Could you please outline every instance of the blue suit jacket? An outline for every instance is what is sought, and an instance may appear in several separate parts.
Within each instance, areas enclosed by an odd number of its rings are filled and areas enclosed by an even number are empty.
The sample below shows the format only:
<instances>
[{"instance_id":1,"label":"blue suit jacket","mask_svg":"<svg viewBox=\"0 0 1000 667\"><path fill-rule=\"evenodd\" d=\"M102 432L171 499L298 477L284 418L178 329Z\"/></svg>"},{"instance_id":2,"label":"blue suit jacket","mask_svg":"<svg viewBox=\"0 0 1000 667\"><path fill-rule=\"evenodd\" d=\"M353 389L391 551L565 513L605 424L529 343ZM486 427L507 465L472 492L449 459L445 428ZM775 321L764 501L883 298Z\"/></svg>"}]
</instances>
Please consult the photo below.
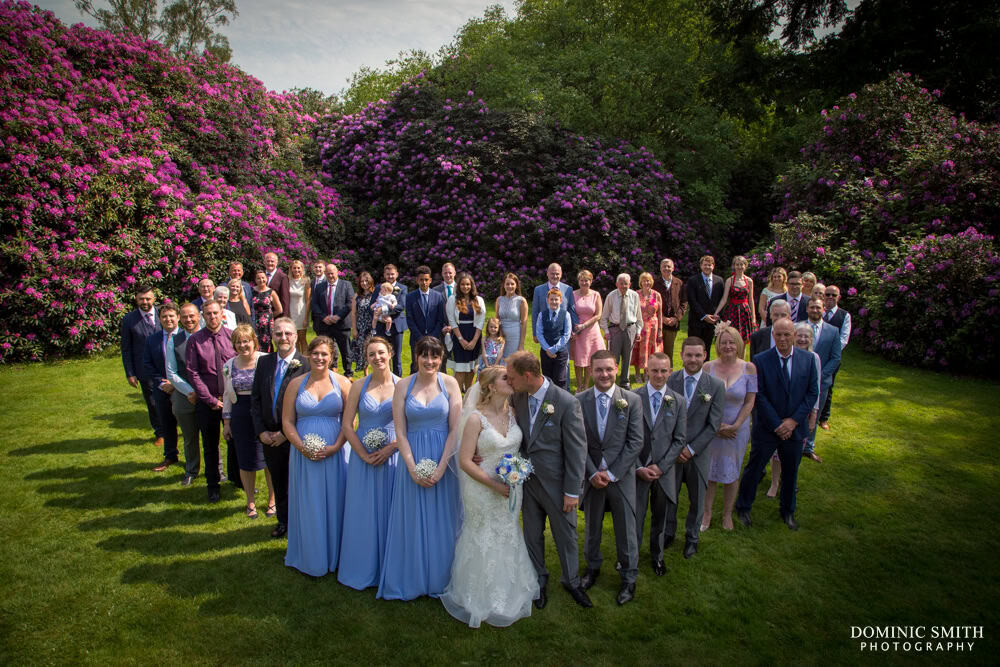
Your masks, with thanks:
<instances>
[{"instance_id":1,"label":"blue suit jacket","mask_svg":"<svg viewBox=\"0 0 1000 667\"><path fill-rule=\"evenodd\" d=\"M752 434L753 442L782 442L774 432L783 419L791 417L798 423L791 439L801 443L808 435L808 416L818 399L818 380L815 359L810 352L793 347L791 365L791 379L787 381L782 380L781 361L776 347L752 357L758 374L758 392L756 398L756 417L753 423Z\"/></svg>"},{"instance_id":2,"label":"blue suit jacket","mask_svg":"<svg viewBox=\"0 0 1000 667\"><path fill-rule=\"evenodd\" d=\"M123 319L120 330L122 359L126 377L136 377L142 380L148 379L143 363L143 357L146 339L156 332L161 330L156 309L153 310L155 326L151 326L137 309L127 314Z\"/></svg>"},{"instance_id":3,"label":"blue suit jacket","mask_svg":"<svg viewBox=\"0 0 1000 667\"><path fill-rule=\"evenodd\" d=\"M821 367L821 393L825 394L832 384L834 375L839 368L841 361L841 352L840 329L823 321L820 331L819 339L814 342L814 351L820 357Z\"/></svg>"},{"instance_id":4,"label":"blue suit jacket","mask_svg":"<svg viewBox=\"0 0 1000 667\"><path fill-rule=\"evenodd\" d=\"M151 380L156 391L160 391L158 387L166 378L166 369L163 345L165 333L161 328L146 339L143 355L143 363L145 378ZM183 331L182 329L175 330L175 337L178 332Z\"/></svg>"},{"instance_id":5,"label":"blue suit jacket","mask_svg":"<svg viewBox=\"0 0 1000 667\"><path fill-rule=\"evenodd\" d=\"M408 291L406 298L405 309L408 314L407 325L411 332L410 336L411 346L415 346L417 341L424 336L431 336L439 339L442 334L442 329L446 324L445 302L440 292L434 289L429 290L428 297L428 313L426 319L421 305L421 294L419 290Z\"/></svg>"},{"instance_id":6,"label":"blue suit jacket","mask_svg":"<svg viewBox=\"0 0 1000 667\"><path fill-rule=\"evenodd\" d=\"M547 301L547 294L550 288L547 280L534 288L531 306L531 319L533 336L540 338L540 332L535 331L535 322L537 322L538 314L542 309L548 308ZM571 327L575 327L580 322L576 310L572 287L565 283L561 282L558 285L563 295L563 300L560 308L567 309L571 320Z\"/></svg>"}]
</instances>

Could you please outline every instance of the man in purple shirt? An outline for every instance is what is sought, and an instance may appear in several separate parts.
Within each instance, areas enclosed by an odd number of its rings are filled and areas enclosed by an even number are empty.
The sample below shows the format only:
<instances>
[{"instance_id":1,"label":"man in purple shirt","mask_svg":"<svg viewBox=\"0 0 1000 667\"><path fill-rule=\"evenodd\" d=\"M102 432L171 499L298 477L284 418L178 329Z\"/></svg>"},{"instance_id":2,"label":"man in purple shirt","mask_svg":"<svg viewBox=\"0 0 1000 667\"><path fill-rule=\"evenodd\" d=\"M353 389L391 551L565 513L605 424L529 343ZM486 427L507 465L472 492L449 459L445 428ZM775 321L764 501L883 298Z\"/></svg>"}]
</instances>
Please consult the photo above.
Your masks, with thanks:
<instances>
[{"instance_id":1,"label":"man in purple shirt","mask_svg":"<svg viewBox=\"0 0 1000 667\"><path fill-rule=\"evenodd\" d=\"M219 445L224 386L222 371L225 361L236 356L231 340L231 331L222 326L223 318L221 306L215 301L206 301L202 308L205 327L189 337L185 352L185 359L191 385L194 389L197 397L195 414L203 446L208 498L210 503L218 502L220 497Z\"/></svg>"}]
</instances>

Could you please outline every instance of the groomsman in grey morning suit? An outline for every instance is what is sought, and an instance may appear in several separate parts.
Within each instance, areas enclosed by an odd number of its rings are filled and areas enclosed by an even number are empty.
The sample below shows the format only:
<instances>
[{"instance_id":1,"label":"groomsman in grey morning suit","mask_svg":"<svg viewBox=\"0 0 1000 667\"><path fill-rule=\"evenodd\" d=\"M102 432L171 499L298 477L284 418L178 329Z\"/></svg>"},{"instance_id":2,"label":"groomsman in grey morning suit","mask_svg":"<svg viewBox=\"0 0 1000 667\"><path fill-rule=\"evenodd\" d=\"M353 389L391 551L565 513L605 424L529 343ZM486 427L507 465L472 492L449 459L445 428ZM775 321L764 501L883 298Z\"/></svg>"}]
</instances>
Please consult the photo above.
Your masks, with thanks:
<instances>
[{"instance_id":1,"label":"groomsman in grey morning suit","mask_svg":"<svg viewBox=\"0 0 1000 667\"><path fill-rule=\"evenodd\" d=\"M647 361L647 382L636 391L642 404L644 420L644 432L643 446L637 461L636 478L636 515L637 545L641 549L643 528L647 506L651 504L652 512L650 530L650 554L654 573L659 577L667 574L663 558L663 535L668 501L677 504L675 462L682 448L686 446L686 403L682 395L669 389L666 384L671 371L671 357L662 352L656 352Z\"/></svg>"},{"instance_id":2,"label":"groomsman in grey morning suit","mask_svg":"<svg viewBox=\"0 0 1000 667\"><path fill-rule=\"evenodd\" d=\"M534 605L540 610L546 605L548 572L545 566L544 528L547 516L561 564L563 585L577 603L585 609L593 605L581 587L578 572L579 559L576 524L577 508L584 477L587 442L580 403L571 394L553 384L542 375L539 361L530 351L519 351L507 358L507 380L514 390L513 405L516 418L523 434L521 455L530 458L535 472L524 483L522 514L524 539L530 558L538 576L540 591Z\"/></svg>"},{"instance_id":3,"label":"groomsman in grey morning suit","mask_svg":"<svg viewBox=\"0 0 1000 667\"><path fill-rule=\"evenodd\" d=\"M686 446L681 449L674 465L676 495L679 495L681 483L687 484L690 507L686 521L686 541L683 557L690 558L697 552L700 527L703 511L704 496L707 488L709 468L708 446L721 425L724 410L725 384L702 370L707 357L705 342L697 337L689 337L682 343L681 354L684 369L670 375L667 385L670 389L684 396L687 404ZM673 543L677 526L677 505L676 501L668 503L665 531L665 547Z\"/></svg>"},{"instance_id":4,"label":"groomsman in grey morning suit","mask_svg":"<svg viewBox=\"0 0 1000 667\"><path fill-rule=\"evenodd\" d=\"M588 567L581 581L581 586L585 591L593 586L599 574L602 561L601 542L605 505L610 506L617 550L617 559L620 564L621 587L616 599L620 606L634 599L637 576L638 546L635 524L635 462L643 444L643 411L638 395L615 385L618 368L612 352L600 349L591 356L591 367L595 387L576 394L582 406L587 439L586 480L584 484L585 540L584 552Z\"/></svg>"}]
</instances>

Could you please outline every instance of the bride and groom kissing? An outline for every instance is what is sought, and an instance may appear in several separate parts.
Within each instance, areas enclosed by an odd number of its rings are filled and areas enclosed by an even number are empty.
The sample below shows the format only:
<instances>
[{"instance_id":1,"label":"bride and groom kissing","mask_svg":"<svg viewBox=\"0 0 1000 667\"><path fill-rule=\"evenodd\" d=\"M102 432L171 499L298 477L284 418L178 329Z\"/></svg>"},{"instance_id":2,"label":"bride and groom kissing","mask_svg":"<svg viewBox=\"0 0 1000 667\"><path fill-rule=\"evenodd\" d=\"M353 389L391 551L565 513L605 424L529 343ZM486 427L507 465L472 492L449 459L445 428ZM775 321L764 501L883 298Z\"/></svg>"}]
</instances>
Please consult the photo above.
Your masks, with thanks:
<instances>
[{"instance_id":1,"label":"bride and groom kissing","mask_svg":"<svg viewBox=\"0 0 1000 667\"><path fill-rule=\"evenodd\" d=\"M618 461L634 461L643 441L642 408L637 396L614 387L612 372L607 400L597 400L593 389L575 397L543 377L537 357L524 350L508 357L505 368L486 369L466 400L459 451L464 521L455 551L451 580L441 598L450 614L476 628L482 622L503 627L531 614L531 603L540 610L547 605L549 574L545 564L544 528L547 517L561 565L561 583L577 604L588 609L593 604L584 589L593 584L600 562L600 542L605 502L611 507L623 583L616 599L620 606L634 598L638 553L634 506L635 498L634 466L623 472ZM507 505L508 487L490 473L503 454L519 454L530 459L534 472L525 482L512 512ZM581 494L585 497L587 573L582 581L578 572L579 555L576 520ZM519 505L523 519L523 541L517 511Z\"/></svg>"}]
</instances>

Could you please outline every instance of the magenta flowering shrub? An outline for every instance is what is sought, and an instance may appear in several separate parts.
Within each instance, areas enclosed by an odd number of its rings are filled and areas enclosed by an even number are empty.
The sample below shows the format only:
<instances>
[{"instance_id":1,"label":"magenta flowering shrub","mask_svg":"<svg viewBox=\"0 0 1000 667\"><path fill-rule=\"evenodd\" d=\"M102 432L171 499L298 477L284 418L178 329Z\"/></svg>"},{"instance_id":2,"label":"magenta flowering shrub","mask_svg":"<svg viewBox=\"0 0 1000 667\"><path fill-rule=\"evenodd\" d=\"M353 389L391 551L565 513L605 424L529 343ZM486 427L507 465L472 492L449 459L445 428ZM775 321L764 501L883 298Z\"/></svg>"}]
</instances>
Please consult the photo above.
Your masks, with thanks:
<instances>
[{"instance_id":1,"label":"magenta flowering shrub","mask_svg":"<svg viewBox=\"0 0 1000 667\"><path fill-rule=\"evenodd\" d=\"M896 74L886 81L850 95L822 114L824 122L814 143L802 148L802 160L783 176L784 204L772 223L774 242L759 248L751 258L751 268L762 279L774 265L815 272L822 280L840 285L845 307L856 315L855 340L867 348L908 363L981 373L997 369L997 354L962 337L961 332L989 329L996 317L995 280L998 259L995 237L1000 231L1000 126L967 121L938 103L939 91L927 91L909 74Z\"/></svg>"},{"instance_id":2,"label":"magenta flowering shrub","mask_svg":"<svg viewBox=\"0 0 1000 667\"><path fill-rule=\"evenodd\" d=\"M163 298L185 299L195 294L191 287L203 274L221 280L229 261L240 259L249 267L260 264L262 251L274 250L284 262L316 255L309 235L338 238L342 230L338 193L302 165L301 148L313 123L293 97L270 93L255 79L210 57L181 59L154 42L60 23L53 16L26 3L0 2L0 173L0 360L33 359L96 350L114 342L122 314L132 307L131 288L138 282L151 282Z\"/></svg>"},{"instance_id":3,"label":"magenta flowering shrub","mask_svg":"<svg viewBox=\"0 0 1000 667\"><path fill-rule=\"evenodd\" d=\"M390 100L371 105L356 114L328 120L316 129L324 171L353 202L356 215L345 231L345 244L359 253L365 268L376 269L386 262L397 263L405 276L424 262L436 269L447 260L474 274L481 293L495 296L504 273L511 270L533 283L542 281L549 262L561 262L565 278L574 283L577 270L587 267L597 276L596 287L610 289L618 271L654 270L661 256L673 256L682 270L694 270L698 257L707 250L699 225L681 205L673 176L646 149L575 135L538 116L495 112L471 91L461 100L444 99L437 86L421 77L400 87Z\"/></svg>"}]
</instances>

